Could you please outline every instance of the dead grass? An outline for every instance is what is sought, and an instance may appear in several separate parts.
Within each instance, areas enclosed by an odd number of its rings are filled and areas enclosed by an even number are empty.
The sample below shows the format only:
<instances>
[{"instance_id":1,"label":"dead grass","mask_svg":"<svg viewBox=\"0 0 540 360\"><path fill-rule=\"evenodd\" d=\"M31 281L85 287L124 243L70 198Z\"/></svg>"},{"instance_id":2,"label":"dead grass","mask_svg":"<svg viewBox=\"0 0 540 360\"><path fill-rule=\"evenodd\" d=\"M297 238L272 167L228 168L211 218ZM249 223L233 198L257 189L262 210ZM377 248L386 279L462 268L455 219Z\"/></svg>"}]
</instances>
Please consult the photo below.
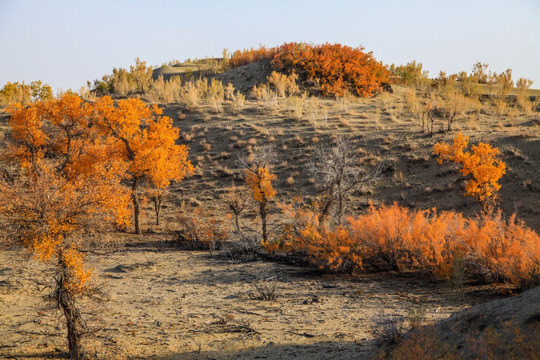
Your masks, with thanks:
<instances>
[{"instance_id":1,"label":"dead grass","mask_svg":"<svg viewBox=\"0 0 540 360\"><path fill-rule=\"evenodd\" d=\"M291 176L287 178L285 182L286 185L291 186L295 184L296 182L292 176Z\"/></svg>"}]
</instances>

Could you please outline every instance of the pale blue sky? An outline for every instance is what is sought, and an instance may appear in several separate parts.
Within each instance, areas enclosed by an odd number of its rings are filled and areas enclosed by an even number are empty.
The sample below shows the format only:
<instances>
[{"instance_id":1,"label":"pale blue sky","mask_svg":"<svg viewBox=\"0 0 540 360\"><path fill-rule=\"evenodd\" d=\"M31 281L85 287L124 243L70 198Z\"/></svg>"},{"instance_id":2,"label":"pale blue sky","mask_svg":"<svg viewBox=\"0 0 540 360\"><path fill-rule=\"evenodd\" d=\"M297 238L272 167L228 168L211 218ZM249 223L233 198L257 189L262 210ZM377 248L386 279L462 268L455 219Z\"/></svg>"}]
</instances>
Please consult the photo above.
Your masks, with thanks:
<instances>
[{"instance_id":1,"label":"pale blue sky","mask_svg":"<svg viewBox=\"0 0 540 360\"><path fill-rule=\"evenodd\" d=\"M129 67L137 56L155 66L171 60L221 55L223 48L233 50L264 45L273 46L292 41L303 41L316 43L337 42L352 46L362 45L386 64L403 64L412 60L421 61L433 77L442 69L448 72L469 71L477 60L488 63L491 69L499 72L511 67L515 78L524 77L534 80L533 88L540 88L540 0L400 0L342 1L338 0L264 1L246 0L200 1L88 1L0 0L0 87L8 81L30 81L40 79L54 87L77 90L88 81L112 72L112 67Z\"/></svg>"}]
</instances>

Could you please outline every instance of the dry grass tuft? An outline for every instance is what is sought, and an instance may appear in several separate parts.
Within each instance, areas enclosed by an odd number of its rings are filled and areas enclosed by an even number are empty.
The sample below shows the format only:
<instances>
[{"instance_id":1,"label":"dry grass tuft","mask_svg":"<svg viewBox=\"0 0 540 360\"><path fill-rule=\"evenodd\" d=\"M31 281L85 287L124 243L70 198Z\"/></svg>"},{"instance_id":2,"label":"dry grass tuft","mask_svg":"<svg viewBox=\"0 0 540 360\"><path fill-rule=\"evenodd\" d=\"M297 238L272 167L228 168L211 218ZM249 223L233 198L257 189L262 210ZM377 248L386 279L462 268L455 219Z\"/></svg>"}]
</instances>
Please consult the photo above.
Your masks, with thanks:
<instances>
[{"instance_id":1,"label":"dry grass tuft","mask_svg":"<svg viewBox=\"0 0 540 360\"><path fill-rule=\"evenodd\" d=\"M291 186L295 184L296 183L293 177L291 176L290 176L286 179L285 183L286 185Z\"/></svg>"},{"instance_id":2,"label":"dry grass tuft","mask_svg":"<svg viewBox=\"0 0 540 360\"><path fill-rule=\"evenodd\" d=\"M241 140L237 140L234 144L234 148L240 149L246 147L247 144L246 141Z\"/></svg>"},{"instance_id":3,"label":"dry grass tuft","mask_svg":"<svg viewBox=\"0 0 540 360\"><path fill-rule=\"evenodd\" d=\"M340 123L340 126L349 128L350 126L351 128L351 125L349 121L345 119L341 119L339 123Z\"/></svg>"}]
</instances>

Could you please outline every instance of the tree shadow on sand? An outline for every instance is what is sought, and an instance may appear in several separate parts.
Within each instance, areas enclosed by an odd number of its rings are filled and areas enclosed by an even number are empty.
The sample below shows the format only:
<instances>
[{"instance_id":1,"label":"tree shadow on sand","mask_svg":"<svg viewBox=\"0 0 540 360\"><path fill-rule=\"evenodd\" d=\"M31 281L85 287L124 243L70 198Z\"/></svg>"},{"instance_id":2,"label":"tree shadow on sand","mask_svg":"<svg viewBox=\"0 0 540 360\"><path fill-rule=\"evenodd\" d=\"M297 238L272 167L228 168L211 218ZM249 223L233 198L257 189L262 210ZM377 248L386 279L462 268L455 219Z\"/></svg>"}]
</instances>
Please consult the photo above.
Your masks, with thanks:
<instances>
[{"instance_id":1,"label":"tree shadow on sand","mask_svg":"<svg viewBox=\"0 0 540 360\"><path fill-rule=\"evenodd\" d=\"M155 359L164 360L195 359L281 359L332 360L367 359L369 351L373 349L374 342L341 342L329 341L303 345L284 344L278 345L271 342L263 346L253 349L237 351L206 350L204 348L212 344L193 344L193 348L197 348L197 350L180 353L176 353L161 357ZM310 334L297 334L300 336L310 336Z\"/></svg>"}]
</instances>

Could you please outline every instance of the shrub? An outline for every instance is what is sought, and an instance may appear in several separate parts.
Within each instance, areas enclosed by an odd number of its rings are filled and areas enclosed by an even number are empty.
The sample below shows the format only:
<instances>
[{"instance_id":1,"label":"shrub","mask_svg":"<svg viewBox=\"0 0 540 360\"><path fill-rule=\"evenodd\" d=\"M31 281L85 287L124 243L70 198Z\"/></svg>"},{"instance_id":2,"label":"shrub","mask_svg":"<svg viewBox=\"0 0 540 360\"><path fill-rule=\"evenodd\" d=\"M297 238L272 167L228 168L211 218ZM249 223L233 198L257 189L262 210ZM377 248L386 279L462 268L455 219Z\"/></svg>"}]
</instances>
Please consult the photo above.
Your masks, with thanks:
<instances>
[{"instance_id":1,"label":"shrub","mask_svg":"<svg viewBox=\"0 0 540 360\"><path fill-rule=\"evenodd\" d=\"M274 88L278 96L282 98L288 95L290 96L295 93L299 90L298 86L296 82L299 76L293 72L288 76L275 71L266 79L271 88Z\"/></svg>"},{"instance_id":2,"label":"shrub","mask_svg":"<svg viewBox=\"0 0 540 360\"><path fill-rule=\"evenodd\" d=\"M241 93L237 90L232 96L231 109L232 109L234 113L239 113L245 106L245 95Z\"/></svg>"},{"instance_id":3,"label":"shrub","mask_svg":"<svg viewBox=\"0 0 540 360\"><path fill-rule=\"evenodd\" d=\"M462 329L460 334L456 330L450 329L450 334L442 333L432 328L420 329L406 336L396 345L379 354L375 359L415 360L430 359L484 359L503 360L533 359L537 358L538 350L540 343L540 327L536 325L522 325L512 321L508 321L500 326L491 325L479 332L471 329ZM465 338L462 343L458 343L457 339Z\"/></svg>"},{"instance_id":4,"label":"shrub","mask_svg":"<svg viewBox=\"0 0 540 360\"><path fill-rule=\"evenodd\" d=\"M493 217L485 215L477 219L469 219L461 236L463 241L465 266L469 275L483 282L509 282L523 286L537 285L540 273L540 236L526 227L513 215L507 220L503 219L502 212L498 211Z\"/></svg>"},{"instance_id":5,"label":"shrub","mask_svg":"<svg viewBox=\"0 0 540 360\"><path fill-rule=\"evenodd\" d=\"M404 271L427 271L440 278L451 279L458 270L455 266L463 266L464 275L487 283L506 282L525 287L537 284L540 272L540 236L512 217L506 221L499 212L493 216L487 215L467 219L455 212L438 213L435 209L414 211L394 204L390 206L383 205L377 209L372 205L366 214L348 218L348 224L331 228L325 222L320 222L318 214L311 209L296 203L279 206L288 221L283 228L282 237L262 245L270 254L280 250L304 256L312 263L325 270L335 272L353 272L360 269Z\"/></svg>"},{"instance_id":6,"label":"shrub","mask_svg":"<svg viewBox=\"0 0 540 360\"><path fill-rule=\"evenodd\" d=\"M395 314L391 315L384 314L380 314L374 319L375 323L375 326L373 330L374 335L382 342L387 342L393 344L398 343L402 337L406 329L405 324L405 318L399 315Z\"/></svg>"},{"instance_id":7,"label":"shrub","mask_svg":"<svg viewBox=\"0 0 540 360\"><path fill-rule=\"evenodd\" d=\"M512 79L512 69L508 69L503 72L499 74L494 74L495 82L495 88L496 94L500 99L506 96L510 90L514 86L514 82Z\"/></svg>"},{"instance_id":8,"label":"shrub","mask_svg":"<svg viewBox=\"0 0 540 360\"><path fill-rule=\"evenodd\" d=\"M4 106L10 104L19 103L24 105L33 102L50 100L54 97L50 85L44 84L39 80L31 82L29 85L23 82L21 83L17 82L13 83L10 82L6 83L2 89L0 89L0 106Z\"/></svg>"},{"instance_id":9,"label":"shrub","mask_svg":"<svg viewBox=\"0 0 540 360\"><path fill-rule=\"evenodd\" d=\"M437 89L438 93L442 94L446 94L454 91L455 89L456 81L458 77L456 74L447 75L444 71L440 71L438 77L433 80L433 87Z\"/></svg>"},{"instance_id":10,"label":"shrub","mask_svg":"<svg viewBox=\"0 0 540 360\"><path fill-rule=\"evenodd\" d=\"M234 98L235 89L233 84L232 83L228 83L227 86L224 87L224 94L225 100L233 100Z\"/></svg>"},{"instance_id":11,"label":"shrub","mask_svg":"<svg viewBox=\"0 0 540 360\"><path fill-rule=\"evenodd\" d=\"M267 86L265 84L261 84L259 85L255 85L250 91L250 96L255 99L260 100L261 100L265 97L268 92Z\"/></svg>"},{"instance_id":12,"label":"shrub","mask_svg":"<svg viewBox=\"0 0 540 360\"><path fill-rule=\"evenodd\" d=\"M362 244L364 257L369 258L372 266L379 270L387 270L402 271L408 269L424 269L445 277L449 271L449 266L454 243L452 237L453 232L460 228L462 221L461 217L454 213L443 213L439 215L433 210L425 210L411 211L396 204L388 207L383 204L380 208L370 207L368 213L357 218L348 218L353 238L357 244Z\"/></svg>"},{"instance_id":13,"label":"shrub","mask_svg":"<svg viewBox=\"0 0 540 360\"><path fill-rule=\"evenodd\" d=\"M266 301L275 301L279 298L280 294L278 277L274 276L269 278L261 280L257 282L253 282L253 285L259 294L259 296L255 298Z\"/></svg>"},{"instance_id":14,"label":"shrub","mask_svg":"<svg viewBox=\"0 0 540 360\"><path fill-rule=\"evenodd\" d=\"M224 88L222 83L216 79L212 79L207 89L208 98L209 98L213 106L216 113L220 113L222 109L222 104L224 100Z\"/></svg>"},{"instance_id":15,"label":"shrub","mask_svg":"<svg viewBox=\"0 0 540 360\"><path fill-rule=\"evenodd\" d=\"M295 72L309 84L320 86L321 93L325 96L343 96L346 92L365 97L370 96L380 91L382 84L388 82L389 71L380 62L376 61L372 54L363 52L363 48L354 48L338 44L311 45L303 43L287 43L276 48L272 63L273 67L278 71L289 73Z\"/></svg>"},{"instance_id":16,"label":"shrub","mask_svg":"<svg viewBox=\"0 0 540 360\"><path fill-rule=\"evenodd\" d=\"M135 91L138 93L145 93L148 89L152 78L153 70L151 66L147 66L145 61L141 61L138 57L135 60L135 66L131 65L130 68L130 74L135 84Z\"/></svg>"},{"instance_id":17,"label":"shrub","mask_svg":"<svg viewBox=\"0 0 540 360\"><path fill-rule=\"evenodd\" d=\"M255 49L252 48L248 49L238 50L234 52L229 62L230 68L234 68L240 66L245 65L265 59L271 59L275 52L275 48L267 48L264 46L259 47L261 48Z\"/></svg>"},{"instance_id":18,"label":"shrub","mask_svg":"<svg viewBox=\"0 0 540 360\"><path fill-rule=\"evenodd\" d=\"M427 121L427 110L425 106L421 104L416 95L416 90L410 90L405 93L405 100L407 107L411 113L413 117L421 127L423 133L426 131Z\"/></svg>"},{"instance_id":19,"label":"shrub","mask_svg":"<svg viewBox=\"0 0 540 360\"><path fill-rule=\"evenodd\" d=\"M147 66L146 62L136 58L135 61L135 65L130 66L130 70L113 68L113 72L112 75L106 75L102 77L102 80L94 80L93 84L94 86L93 90L102 95L105 95L110 93L119 96L126 96L131 94L140 93L138 94L146 93L149 89L151 84L153 69L151 66Z\"/></svg>"},{"instance_id":20,"label":"shrub","mask_svg":"<svg viewBox=\"0 0 540 360\"><path fill-rule=\"evenodd\" d=\"M289 205L280 204L278 205L287 219L289 219L288 223L284 226L281 238L269 243L264 243L263 246L270 254L281 248L291 252L307 256L310 262L322 269L333 272L352 272L362 268L362 258L359 252L360 248L354 242L349 233L348 229L344 227L338 227L335 229L331 229L324 223L319 222L319 215L310 209L299 206L298 201Z\"/></svg>"},{"instance_id":21,"label":"shrub","mask_svg":"<svg viewBox=\"0 0 540 360\"><path fill-rule=\"evenodd\" d=\"M197 206L196 208L185 211L178 216L178 221L182 228L181 233L183 235L184 239L191 242L192 249L194 249L196 244L209 249L212 251L220 248L223 242L228 238L229 230L228 226L207 211Z\"/></svg>"},{"instance_id":22,"label":"shrub","mask_svg":"<svg viewBox=\"0 0 540 360\"><path fill-rule=\"evenodd\" d=\"M164 80L161 74L155 81L151 81L150 87L147 93L147 96L151 101L156 102L170 103L176 101L180 98L181 85L181 81L180 77L172 77L168 80Z\"/></svg>"},{"instance_id":23,"label":"shrub","mask_svg":"<svg viewBox=\"0 0 540 360\"><path fill-rule=\"evenodd\" d=\"M446 120L447 126L447 131L451 131L453 123L467 114L473 108L473 102L463 94L454 90L450 90L445 92L442 96L433 98L432 103L433 108L432 109L438 116Z\"/></svg>"},{"instance_id":24,"label":"shrub","mask_svg":"<svg viewBox=\"0 0 540 360\"><path fill-rule=\"evenodd\" d=\"M462 136L461 131L453 140L453 144L437 143L434 147L434 151L439 157L438 162L440 166L444 160L451 161L462 166L460 170L463 176L471 175L472 179L469 180L466 187L466 195L477 199L485 213L491 212L496 204L498 198L497 193L501 186L498 182L505 173L506 164L495 157L501 153L497 148L493 148L488 144L480 143L471 147L472 152L467 151L469 137Z\"/></svg>"},{"instance_id":25,"label":"shrub","mask_svg":"<svg viewBox=\"0 0 540 360\"><path fill-rule=\"evenodd\" d=\"M473 69L471 75L471 76L475 78L479 84L488 84L492 82L492 76L487 72L488 64L478 61L473 65Z\"/></svg>"},{"instance_id":26,"label":"shrub","mask_svg":"<svg viewBox=\"0 0 540 360\"><path fill-rule=\"evenodd\" d=\"M535 110L533 104L529 98L526 94L526 90L530 88L533 82L532 80L521 78L516 82L516 86L518 90L517 99L517 103L520 108L527 114L529 114Z\"/></svg>"},{"instance_id":27,"label":"shrub","mask_svg":"<svg viewBox=\"0 0 540 360\"><path fill-rule=\"evenodd\" d=\"M428 87L429 83L428 72L423 70L423 66L422 63L416 63L416 61L412 61L405 65L401 65L397 66L393 64L388 68L393 76L394 74L395 81L398 83L403 84L414 87L424 90Z\"/></svg>"},{"instance_id":28,"label":"shrub","mask_svg":"<svg viewBox=\"0 0 540 360\"><path fill-rule=\"evenodd\" d=\"M188 82L180 89L180 97L182 101L188 110L192 111L198 108L201 98L201 94L199 88L192 82Z\"/></svg>"},{"instance_id":29,"label":"shrub","mask_svg":"<svg viewBox=\"0 0 540 360\"><path fill-rule=\"evenodd\" d=\"M516 83L516 87L518 88L518 92L520 93L524 93L525 91L526 90L530 88L533 83L533 81L525 78L520 78Z\"/></svg>"},{"instance_id":30,"label":"shrub","mask_svg":"<svg viewBox=\"0 0 540 360\"><path fill-rule=\"evenodd\" d=\"M301 97L297 96L293 96L288 99L287 103L288 103L290 113L293 119L298 120L302 120L304 116L306 98L303 96Z\"/></svg>"},{"instance_id":31,"label":"shrub","mask_svg":"<svg viewBox=\"0 0 540 360\"><path fill-rule=\"evenodd\" d=\"M461 92L465 95L469 97L476 97L481 94L482 88L480 84L481 78L473 74L469 75L465 72L460 72L458 79L461 85Z\"/></svg>"}]
</instances>

